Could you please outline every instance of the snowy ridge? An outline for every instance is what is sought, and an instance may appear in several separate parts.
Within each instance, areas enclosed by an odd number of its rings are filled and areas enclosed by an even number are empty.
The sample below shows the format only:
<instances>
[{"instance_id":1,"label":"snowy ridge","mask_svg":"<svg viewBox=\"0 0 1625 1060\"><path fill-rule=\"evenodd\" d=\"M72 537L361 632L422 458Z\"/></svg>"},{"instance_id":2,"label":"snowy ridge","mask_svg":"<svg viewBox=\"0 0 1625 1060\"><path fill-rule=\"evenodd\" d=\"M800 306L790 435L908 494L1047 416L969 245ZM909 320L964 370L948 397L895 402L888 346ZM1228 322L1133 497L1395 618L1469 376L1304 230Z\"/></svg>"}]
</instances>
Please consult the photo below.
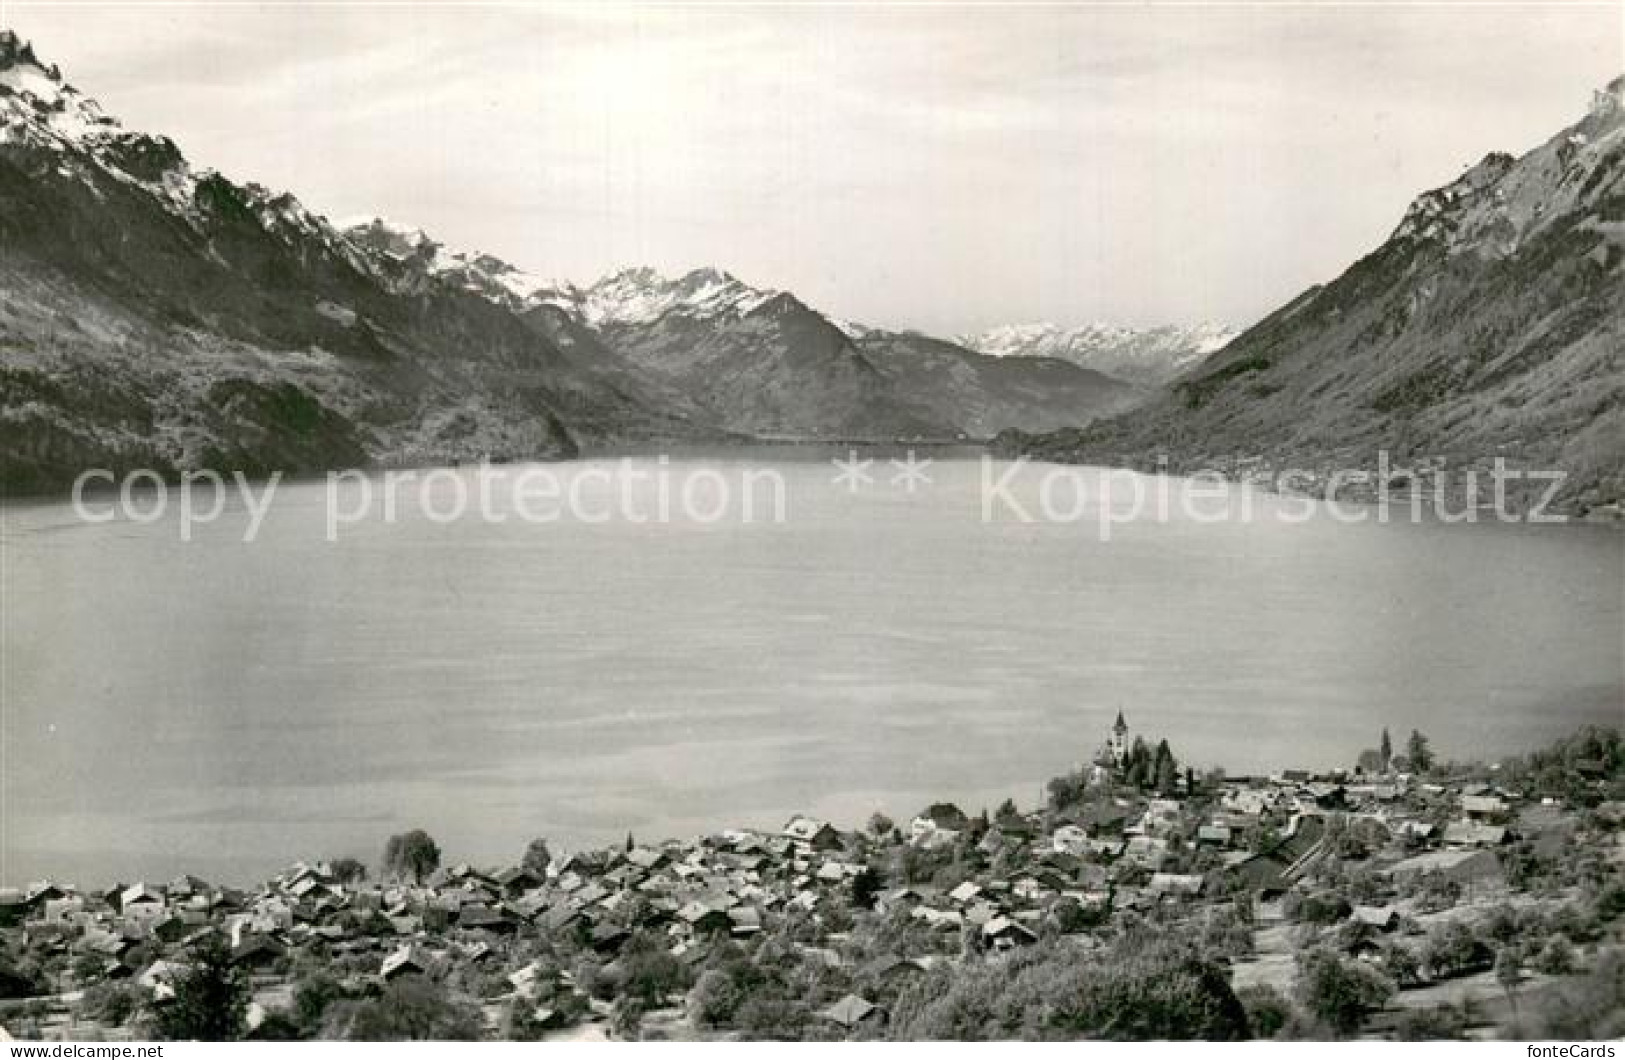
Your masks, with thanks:
<instances>
[{"instance_id":1,"label":"snowy ridge","mask_svg":"<svg viewBox=\"0 0 1625 1060\"><path fill-rule=\"evenodd\" d=\"M38 60L31 47L10 30L0 30L0 143L30 143L60 151L106 133L116 133L122 131L117 120L103 113L98 103L65 82L56 66L47 67Z\"/></svg>"},{"instance_id":2,"label":"snowy ridge","mask_svg":"<svg viewBox=\"0 0 1625 1060\"><path fill-rule=\"evenodd\" d=\"M1169 467L1177 473L1229 462L1236 477L1268 477L1286 467L1324 476L1386 448L1422 454L1439 469L1438 487L1473 495L1463 476L1494 461L1563 471L1556 491L1510 502L1525 509L1549 503L1572 512L1618 513L1625 494L1625 373L1620 372L1620 336L1625 330L1625 77L1596 92L1583 116L1519 155L1491 152L1448 184L1417 196L1390 236L1335 278L1299 294L1134 411L1082 431L1064 431L1018 446L1029 456L1053 460Z\"/></svg>"},{"instance_id":3,"label":"snowy ridge","mask_svg":"<svg viewBox=\"0 0 1625 1060\"><path fill-rule=\"evenodd\" d=\"M672 313L700 321L739 319L776 297L780 292L754 288L715 268L699 268L674 279L648 267L627 268L610 274L585 287L567 281L537 276L489 254L451 249L420 229L378 217L348 220L342 225L343 235L376 260L385 260L521 310L544 305L559 307L591 326L650 324Z\"/></svg>"},{"instance_id":4,"label":"snowy ridge","mask_svg":"<svg viewBox=\"0 0 1625 1060\"><path fill-rule=\"evenodd\" d=\"M572 285L532 275L492 255L452 250L421 229L376 216L340 222L341 234L375 265L384 264L403 269L414 280L428 278L475 293L519 311L540 304L558 304Z\"/></svg>"},{"instance_id":5,"label":"snowy ridge","mask_svg":"<svg viewBox=\"0 0 1625 1060\"><path fill-rule=\"evenodd\" d=\"M696 269L676 279L671 279L648 267L626 269L603 278L584 290L575 292L580 315L591 324L647 324L674 313L700 320L739 319L778 296L780 292L753 288L725 272L712 268Z\"/></svg>"},{"instance_id":6,"label":"snowy ridge","mask_svg":"<svg viewBox=\"0 0 1625 1060\"><path fill-rule=\"evenodd\" d=\"M998 326L978 334L960 336L955 341L973 350L996 357L1052 357L1134 382L1161 382L1175 375L1231 342L1240 330L1223 324L1173 325L1142 329L1095 321L1068 329L1052 323L1022 323Z\"/></svg>"},{"instance_id":7,"label":"snowy ridge","mask_svg":"<svg viewBox=\"0 0 1625 1060\"><path fill-rule=\"evenodd\" d=\"M1437 243L1449 254L1472 252L1488 258L1507 258L1551 219L1564 216L1579 206L1581 198L1606 190L1595 183L1608 178L1605 168L1625 141L1625 80L1622 76L1595 93L1586 118L1519 158L1500 152L1490 154L1452 183L1417 196L1390 237L1391 241Z\"/></svg>"},{"instance_id":8,"label":"snowy ridge","mask_svg":"<svg viewBox=\"0 0 1625 1060\"><path fill-rule=\"evenodd\" d=\"M48 150L60 157L56 167L62 176L89 178L92 169L123 184L141 188L197 230L201 227L198 197L200 187L218 183L238 192L266 230L287 242L314 238L332 251L360 265L353 249L324 218L307 210L291 193L273 191L258 184L233 185L213 169L193 169L170 138L125 130L117 118L105 113L98 102L65 81L57 67L41 64L31 46L9 30L0 30L0 142Z\"/></svg>"}]
</instances>

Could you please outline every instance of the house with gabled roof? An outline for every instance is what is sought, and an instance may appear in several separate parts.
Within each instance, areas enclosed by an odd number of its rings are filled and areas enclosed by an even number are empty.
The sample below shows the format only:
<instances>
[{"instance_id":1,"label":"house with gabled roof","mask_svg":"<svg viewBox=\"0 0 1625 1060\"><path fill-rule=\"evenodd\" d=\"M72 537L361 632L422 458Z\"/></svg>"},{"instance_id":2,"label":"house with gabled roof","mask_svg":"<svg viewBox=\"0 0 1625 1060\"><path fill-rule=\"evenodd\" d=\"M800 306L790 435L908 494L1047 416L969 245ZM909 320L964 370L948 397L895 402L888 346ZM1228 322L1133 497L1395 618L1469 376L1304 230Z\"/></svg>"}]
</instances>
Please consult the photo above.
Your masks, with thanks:
<instances>
[{"instance_id":1,"label":"house with gabled roof","mask_svg":"<svg viewBox=\"0 0 1625 1060\"><path fill-rule=\"evenodd\" d=\"M801 844L815 850L826 850L839 848L841 844L841 836L827 821L799 814L792 817L781 830L781 835L790 841Z\"/></svg>"},{"instance_id":2,"label":"house with gabled roof","mask_svg":"<svg viewBox=\"0 0 1625 1060\"><path fill-rule=\"evenodd\" d=\"M385 957L380 967L379 977L386 982L408 975L428 975L434 967L433 960L413 945L404 945Z\"/></svg>"},{"instance_id":3,"label":"house with gabled roof","mask_svg":"<svg viewBox=\"0 0 1625 1060\"><path fill-rule=\"evenodd\" d=\"M1002 949L1034 944L1038 939L1036 933L1017 920L1004 916L995 916L983 923L980 930L982 938L993 947Z\"/></svg>"}]
</instances>

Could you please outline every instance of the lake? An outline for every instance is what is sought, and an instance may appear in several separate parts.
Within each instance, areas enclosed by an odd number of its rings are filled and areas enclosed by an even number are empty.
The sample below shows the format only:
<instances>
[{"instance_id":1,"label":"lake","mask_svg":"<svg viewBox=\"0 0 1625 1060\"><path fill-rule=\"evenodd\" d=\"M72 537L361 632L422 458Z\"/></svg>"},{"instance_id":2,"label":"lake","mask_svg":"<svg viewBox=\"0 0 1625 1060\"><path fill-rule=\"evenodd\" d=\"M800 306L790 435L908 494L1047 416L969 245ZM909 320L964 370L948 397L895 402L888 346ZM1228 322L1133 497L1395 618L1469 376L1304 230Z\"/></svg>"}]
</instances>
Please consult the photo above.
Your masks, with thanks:
<instances>
[{"instance_id":1,"label":"lake","mask_svg":"<svg viewBox=\"0 0 1625 1060\"><path fill-rule=\"evenodd\" d=\"M174 503L155 521L82 522L67 502L13 503L3 508L3 710L0 715L0 882L64 876L84 885L189 872L244 883L297 859L352 855L374 863L389 833L419 825L438 838L450 862L513 863L535 835L561 846L690 835L735 825L776 826L796 810L856 826L877 808L901 819L941 797L974 809L1008 797L1033 805L1046 779L1091 757L1120 708L1136 733L1168 737L1182 762L1243 772L1350 765L1387 725L1398 744L1417 726L1446 758L1529 749L1587 722L1625 721L1625 535L1607 527L1344 523L1319 507L1295 524L1276 519L1293 500L1231 489L1258 517L1212 522L1177 513L1098 529L1098 505L1051 499L1078 522L1020 521L1002 507L983 521L988 469L971 456L939 451L912 493L878 450L867 476L838 484L821 454L696 455L667 463L590 461L544 467L556 515L574 493L592 519L439 521L402 487L394 521L360 513L363 489L377 505L382 483L345 482L333 492L347 518L328 542L329 488L321 482L279 485L253 543L242 541L253 514L240 498L183 542ZM781 476L785 519L677 510L666 524L647 517L691 481L701 504L766 468ZM476 470L443 471L417 500L469 492ZM1025 467L1009 494L1036 509L1043 467Z\"/></svg>"}]
</instances>

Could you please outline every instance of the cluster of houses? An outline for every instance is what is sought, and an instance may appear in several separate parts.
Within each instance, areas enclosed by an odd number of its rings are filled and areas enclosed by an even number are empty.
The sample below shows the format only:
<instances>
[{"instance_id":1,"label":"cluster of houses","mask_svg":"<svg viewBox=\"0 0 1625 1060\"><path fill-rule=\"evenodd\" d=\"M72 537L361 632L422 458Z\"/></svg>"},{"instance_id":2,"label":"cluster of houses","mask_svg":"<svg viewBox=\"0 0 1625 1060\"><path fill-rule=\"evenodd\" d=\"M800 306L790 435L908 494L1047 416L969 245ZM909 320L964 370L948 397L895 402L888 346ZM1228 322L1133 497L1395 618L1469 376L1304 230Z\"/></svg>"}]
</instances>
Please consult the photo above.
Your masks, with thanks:
<instances>
[{"instance_id":1,"label":"cluster of houses","mask_svg":"<svg viewBox=\"0 0 1625 1060\"><path fill-rule=\"evenodd\" d=\"M100 981L132 980L161 1005L199 939L223 934L232 959L266 997L302 953L378 983L478 964L507 979L505 1001L567 999L577 987L555 964L519 960L516 939L550 936L613 963L635 932L656 936L677 959L698 969L721 939L746 944L793 914L869 908L910 918L921 932L941 933L928 958L887 957L867 972L900 980L924 972L934 960L959 960L1030 944L1054 927L1059 904L1106 917L1122 910L1226 901L1243 889L1267 902L1286 893L1323 858L1346 855L1348 836L1364 844L1374 870L1398 882L1437 877L1467 888L1491 889L1505 885L1498 849L1518 836L1561 845L1574 813L1481 783L1456 787L1391 775L1369 777L1289 772L1265 778L1217 778L1193 790L1157 795L1107 787L1076 807L972 816L950 804L936 804L887 834L840 830L828 821L796 815L777 831L732 830L691 841L564 854L546 864L485 871L466 864L438 869L422 880L367 881L325 864L300 864L253 889L216 886L187 875L164 884L139 882L90 893L51 881L0 891L0 937L8 952L60 957L65 972L48 989L67 992ZM884 1016L875 999L853 993L818 1012L831 1025L848 1029ZM535 1006L537 1022L563 1021L568 1004ZM607 1015L603 1001L581 997L577 1010ZM1392 911L1362 910L1356 915L1387 920ZM842 962L840 949L826 947L821 959ZM250 1022L263 1018L265 1003L255 1005Z\"/></svg>"}]
</instances>

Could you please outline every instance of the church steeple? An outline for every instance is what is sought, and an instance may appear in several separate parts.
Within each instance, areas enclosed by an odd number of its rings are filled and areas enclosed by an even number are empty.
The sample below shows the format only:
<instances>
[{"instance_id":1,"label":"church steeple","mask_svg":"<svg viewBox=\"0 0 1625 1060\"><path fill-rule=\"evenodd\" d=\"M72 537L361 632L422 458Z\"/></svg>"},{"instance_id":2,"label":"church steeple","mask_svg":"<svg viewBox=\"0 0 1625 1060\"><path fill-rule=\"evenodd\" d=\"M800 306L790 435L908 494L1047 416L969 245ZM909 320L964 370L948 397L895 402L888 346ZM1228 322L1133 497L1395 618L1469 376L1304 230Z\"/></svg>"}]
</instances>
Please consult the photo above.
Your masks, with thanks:
<instances>
[{"instance_id":1,"label":"church steeple","mask_svg":"<svg viewBox=\"0 0 1625 1060\"><path fill-rule=\"evenodd\" d=\"M1120 708L1116 720L1108 737L1106 748L1112 764L1116 766L1121 766L1127 756L1128 750L1127 734L1129 730Z\"/></svg>"}]
</instances>

